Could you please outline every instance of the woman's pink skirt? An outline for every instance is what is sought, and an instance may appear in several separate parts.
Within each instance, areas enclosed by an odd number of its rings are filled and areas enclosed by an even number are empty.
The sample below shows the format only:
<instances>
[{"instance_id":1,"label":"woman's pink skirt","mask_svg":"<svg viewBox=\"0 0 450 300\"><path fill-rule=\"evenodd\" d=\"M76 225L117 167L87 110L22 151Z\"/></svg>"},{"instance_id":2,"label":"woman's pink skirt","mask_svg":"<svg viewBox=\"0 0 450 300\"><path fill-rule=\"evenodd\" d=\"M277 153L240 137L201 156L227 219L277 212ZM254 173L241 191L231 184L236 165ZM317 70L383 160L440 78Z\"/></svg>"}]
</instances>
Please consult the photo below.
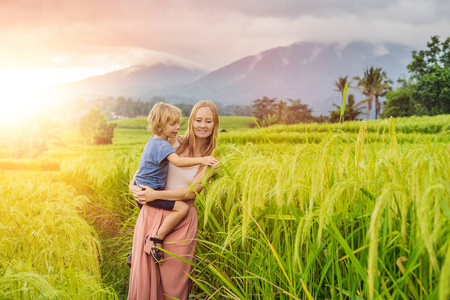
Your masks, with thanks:
<instances>
[{"instance_id":1,"label":"woman's pink skirt","mask_svg":"<svg viewBox=\"0 0 450 300\"><path fill-rule=\"evenodd\" d=\"M144 245L145 236L154 237L164 218L172 212L144 205L140 211L134 232L132 254L132 264L130 276L128 299L150 300L171 299L175 298L182 299L187 299L191 288L191 280L186 276L192 272L193 266L171 255L164 253L164 260L162 265L157 265L149 252L153 242L149 241ZM193 200L186 201L190 208L189 214L177 226L164 240L163 248L183 258L192 262L194 261L197 233L197 226L198 214Z\"/></svg>"}]
</instances>

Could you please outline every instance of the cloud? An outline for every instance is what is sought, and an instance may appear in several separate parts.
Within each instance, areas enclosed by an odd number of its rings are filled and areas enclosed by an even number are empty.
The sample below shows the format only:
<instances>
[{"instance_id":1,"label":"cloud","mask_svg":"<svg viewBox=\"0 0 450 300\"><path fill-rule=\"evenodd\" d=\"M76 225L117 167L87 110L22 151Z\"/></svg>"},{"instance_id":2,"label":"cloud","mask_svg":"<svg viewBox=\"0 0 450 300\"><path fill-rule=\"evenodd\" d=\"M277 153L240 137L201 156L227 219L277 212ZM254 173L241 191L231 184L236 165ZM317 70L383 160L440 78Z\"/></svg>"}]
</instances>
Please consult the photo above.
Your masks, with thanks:
<instances>
[{"instance_id":1,"label":"cloud","mask_svg":"<svg viewBox=\"0 0 450 300\"><path fill-rule=\"evenodd\" d=\"M80 66L105 69L167 59L173 59L211 69L217 68L248 55L253 55L268 49L301 41L334 42L346 43L357 40L379 43L398 43L415 48L424 48L431 35L449 36L450 24L448 17L450 6L449 1L439 0L426 1L418 0L374 1L344 0L302 1L290 0L236 0L218 1L204 0L188 1L176 0L172 1L142 0L130 1L118 0L65 1L55 0L3 0L0 9L0 66L21 65L25 67L66 66Z\"/></svg>"},{"instance_id":2,"label":"cloud","mask_svg":"<svg viewBox=\"0 0 450 300\"><path fill-rule=\"evenodd\" d=\"M437 21L447 21L450 5L447 0L405 0L383 1L353 0L323 0L319 1L299 0L281 0L277 1L269 0L234 0L220 1L199 0L188 2L191 9L198 7L209 13L219 13L238 12L248 16L269 17L276 17L286 19L295 19L307 16L312 16L322 18L350 15L382 19L394 16L394 19L410 22L418 22L426 21L429 23L433 23Z\"/></svg>"},{"instance_id":3,"label":"cloud","mask_svg":"<svg viewBox=\"0 0 450 300\"><path fill-rule=\"evenodd\" d=\"M191 7L198 6L210 13L239 12L248 16L269 17L289 18L294 19L304 16L318 16L325 17L333 15L339 15L347 13L350 11L355 14L358 13L364 13L369 10L383 10L388 8L390 2L372 1L344 0L339 1L331 0L314 1L302 0L292 1L294 0L281 0L277 1L269 0L249 0L245 1L237 0L219 1L199 0L191 3Z\"/></svg>"}]
</instances>

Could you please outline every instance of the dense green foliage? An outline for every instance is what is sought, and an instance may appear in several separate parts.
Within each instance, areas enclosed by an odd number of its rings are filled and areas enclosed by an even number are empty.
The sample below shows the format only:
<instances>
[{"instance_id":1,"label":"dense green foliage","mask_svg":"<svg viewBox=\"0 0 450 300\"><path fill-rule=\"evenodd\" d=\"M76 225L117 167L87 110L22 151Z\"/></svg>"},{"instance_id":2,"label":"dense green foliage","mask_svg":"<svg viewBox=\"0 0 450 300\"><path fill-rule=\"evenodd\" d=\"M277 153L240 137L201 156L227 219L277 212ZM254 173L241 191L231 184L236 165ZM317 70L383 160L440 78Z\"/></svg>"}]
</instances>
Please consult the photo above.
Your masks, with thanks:
<instances>
[{"instance_id":1,"label":"dense green foliage","mask_svg":"<svg viewBox=\"0 0 450 300\"><path fill-rule=\"evenodd\" d=\"M389 91L386 95L385 110L381 113L381 117L385 118L390 117L404 117L413 115L413 109L411 101L411 83L409 83L403 79L399 79L397 82L401 84L401 88L397 89L398 90Z\"/></svg>"},{"instance_id":2,"label":"dense green foliage","mask_svg":"<svg viewBox=\"0 0 450 300\"><path fill-rule=\"evenodd\" d=\"M412 90L412 96L411 100L416 114L423 115L450 114L450 37L441 42L438 36L433 36L427 44L428 50L413 51L412 55L413 61L408 65L408 69L411 73L415 83Z\"/></svg>"},{"instance_id":3,"label":"dense green foliage","mask_svg":"<svg viewBox=\"0 0 450 300\"><path fill-rule=\"evenodd\" d=\"M114 136L114 131L116 124L107 122L105 116L97 109L92 109L89 113L83 116L80 121L80 131L83 137L91 143L96 145L111 144Z\"/></svg>"},{"instance_id":4,"label":"dense green foliage","mask_svg":"<svg viewBox=\"0 0 450 300\"><path fill-rule=\"evenodd\" d=\"M294 100L288 98L286 102L282 100L279 101L275 98L264 97L261 99L257 99L253 101L253 115L257 120L259 125L264 127L276 124L293 124L303 122L307 123L316 121L316 118L312 116L312 109L308 107L308 104L303 104L300 99Z\"/></svg>"},{"instance_id":5,"label":"dense green foliage","mask_svg":"<svg viewBox=\"0 0 450 300\"><path fill-rule=\"evenodd\" d=\"M392 116L428 115L450 114L450 37L443 41L437 36L433 36L427 44L428 50L412 51L412 57L413 61L407 66L411 75L410 80L398 79L402 86L395 91L389 92L386 96L385 110L382 115L386 117Z\"/></svg>"}]
</instances>

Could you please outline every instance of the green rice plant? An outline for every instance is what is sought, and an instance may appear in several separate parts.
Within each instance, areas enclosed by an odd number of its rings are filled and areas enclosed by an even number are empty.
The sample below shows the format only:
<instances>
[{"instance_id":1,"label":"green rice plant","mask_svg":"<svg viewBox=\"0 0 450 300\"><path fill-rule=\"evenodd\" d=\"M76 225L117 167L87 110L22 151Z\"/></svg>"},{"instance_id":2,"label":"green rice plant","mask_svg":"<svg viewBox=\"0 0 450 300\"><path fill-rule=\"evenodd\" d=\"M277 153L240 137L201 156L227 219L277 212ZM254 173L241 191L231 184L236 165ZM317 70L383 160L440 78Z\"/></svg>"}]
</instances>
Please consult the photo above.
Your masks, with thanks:
<instances>
[{"instance_id":1,"label":"green rice plant","mask_svg":"<svg viewBox=\"0 0 450 300\"><path fill-rule=\"evenodd\" d=\"M256 144L266 144L268 139L273 143L300 144L298 143L309 144L317 144L322 142L329 132L329 131L311 132L307 129L302 131L294 131L288 127L283 127L283 131L275 132L268 130L272 127L265 127L263 133L255 129L247 130L233 131L219 134L218 141L223 144L227 143L238 144L245 144L249 143ZM446 131L436 134L412 133L396 133L398 144L407 144L419 142L450 142L450 132ZM389 142L389 122L383 124L382 131L372 131L368 130L368 123L366 123L366 139L372 143L384 143ZM345 142L348 137L356 141L362 121L359 125L358 131L354 132L344 131L337 137ZM331 131L333 134L338 132ZM347 124L347 122L342 125Z\"/></svg>"},{"instance_id":2,"label":"green rice plant","mask_svg":"<svg viewBox=\"0 0 450 300\"><path fill-rule=\"evenodd\" d=\"M395 118L395 129L397 133L403 133L407 134L412 133L435 134L447 131L450 129L450 115L440 115L436 116L419 116ZM284 132L288 131L297 132L305 132L306 129L310 132L336 132L340 131L358 133L362 121L348 121L342 124L337 123L333 124L320 124L316 123L287 125L276 125L266 128L266 133ZM389 121L388 119L380 119L378 120L367 120L367 128L368 132L384 132Z\"/></svg>"},{"instance_id":3,"label":"green rice plant","mask_svg":"<svg viewBox=\"0 0 450 300\"><path fill-rule=\"evenodd\" d=\"M55 171L59 170L59 165L60 161L56 159L52 158L45 158L41 157L37 159L0 159L0 170L24 170L47 171Z\"/></svg>"},{"instance_id":4,"label":"green rice plant","mask_svg":"<svg viewBox=\"0 0 450 300\"><path fill-rule=\"evenodd\" d=\"M128 129L116 128L115 131L115 135L113 141L113 145L108 147L111 149L115 149L119 146L127 148L143 145L141 146L144 147L146 143L152 135L152 133L145 129Z\"/></svg>"},{"instance_id":5,"label":"green rice plant","mask_svg":"<svg viewBox=\"0 0 450 300\"><path fill-rule=\"evenodd\" d=\"M54 182L51 175L47 177L44 173L6 172L1 173L0 229L0 247L2 251L0 255L0 299L47 299L51 298L66 299L115 299L115 292L102 287L100 274L98 257L101 255L95 230L81 218L78 212L87 201L86 197L78 196L73 189L60 183Z\"/></svg>"},{"instance_id":6,"label":"green rice plant","mask_svg":"<svg viewBox=\"0 0 450 300\"><path fill-rule=\"evenodd\" d=\"M134 200L128 190L128 186L138 166L142 150L140 145L125 149L121 146L113 146L96 151L87 151L82 155L61 162L60 178L64 183L73 187L81 194L85 195L91 200L83 209L83 217L96 228L99 233L103 255L100 266L103 282L113 287L119 296L124 297L128 291L127 280L129 269L125 262L127 254L131 251L133 232L139 211Z\"/></svg>"},{"instance_id":7,"label":"green rice plant","mask_svg":"<svg viewBox=\"0 0 450 300\"><path fill-rule=\"evenodd\" d=\"M128 186L130 181L138 167L141 154L137 146L133 150L124 152L118 151L102 151L98 153L88 153L72 159L67 159L61 163L61 177L67 183L79 189L84 193L94 194L102 201L102 205L117 213L128 213L123 206L123 199L122 194L128 191Z\"/></svg>"},{"instance_id":8,"label":"green rice plant","mask_svg":"<svg viewBox=\"0 0 450 300\"><path fill-rule=\"evenodd\" d=\"M213 264L220 273L220 278L206 266L199 266L198 282L208 282L208 294L226 296L231 283L245 299L263 299L269 295L279 298L400 298L437 296L448 297L448 289L439 285L448 281L446 256L449 240L450 151L447 144L426 140L417 140L413 143L399 145L394 119L387 124L382 141L373 143L368 137L364 122L356 139L345 133L324 135L320 144L301 144L221 145L219 151L222 168L216 171L218 176L197 199L203 230L200 231L199 260ZM225 288L223 277L228 279Z\"/></svg>"},{"instance_id":9,"label":"green rice plant","mask_svg":"<svg viewBox=\"0 0 450 300\"><path fill-rule=\"evenodd\" d=\"M133 129L143 129L147 128L148 122L147 118L143 117L139 118L130 118L114 120L111 122L118 125L117 126L118 128Z\"/></svg>"}]
</instances>

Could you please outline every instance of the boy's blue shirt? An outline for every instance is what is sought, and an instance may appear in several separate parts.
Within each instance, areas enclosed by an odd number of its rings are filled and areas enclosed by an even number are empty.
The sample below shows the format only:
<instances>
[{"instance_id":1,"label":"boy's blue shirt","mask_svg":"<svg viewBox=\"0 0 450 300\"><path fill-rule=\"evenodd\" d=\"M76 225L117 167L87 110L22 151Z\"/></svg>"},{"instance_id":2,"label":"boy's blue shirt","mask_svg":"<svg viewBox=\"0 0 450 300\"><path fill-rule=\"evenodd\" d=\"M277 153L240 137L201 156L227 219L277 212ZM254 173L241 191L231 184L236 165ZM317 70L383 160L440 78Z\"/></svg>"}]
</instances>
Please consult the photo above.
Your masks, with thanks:
<instances>
[{"instance_id":1,"label":"boy's blue shirt","mask_svg":"<svg viewBox=\"0 0 450 300\"><path fill-rule=\"evenodd\" d=\"M164 188L166 181L168 170L168 163L167 156L175 152L174 150L168 141L162 138L155 138L152 136L147 143L142 154L138 170L136 174L136 185L145 185L151 187L151 188L160 190Z\"/></svg>"}]
</instances>

